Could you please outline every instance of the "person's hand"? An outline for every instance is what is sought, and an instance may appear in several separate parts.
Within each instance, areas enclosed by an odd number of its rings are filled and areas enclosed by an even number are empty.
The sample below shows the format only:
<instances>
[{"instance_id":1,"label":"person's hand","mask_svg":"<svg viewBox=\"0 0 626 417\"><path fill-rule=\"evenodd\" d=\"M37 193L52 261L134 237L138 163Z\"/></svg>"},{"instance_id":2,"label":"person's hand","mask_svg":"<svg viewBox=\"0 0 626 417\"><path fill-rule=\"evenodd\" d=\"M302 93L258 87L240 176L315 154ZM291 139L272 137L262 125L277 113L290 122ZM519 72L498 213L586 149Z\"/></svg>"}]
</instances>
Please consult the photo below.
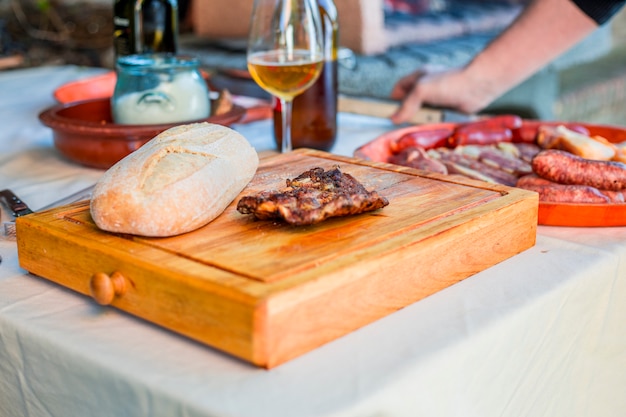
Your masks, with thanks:
<instances>
[{"instance_id":1,"label":"person's hand","mask_svg":"<svg viewBox=\"0 0 626 417\"><path fill-rule=\"evenodd\" d=\"M395 123L402 123L407 121L411 115L425 105L452 109L471 114L482 110L499 97L528 78L558 56L573 46L598 27L598 23L582 10L575 2L567 0L532 0L506 30L502 32L467 64L464 68L450 70L442 73L432 73L428 71L418 71L399 80L390 94L390 98L403 101L401 107L390 119ZM611 4L613 8L622 6Z\"/></svg>"},{"instance_id":2,"label":"person's hand","mask_svg":"<svg viewBox=\"0 0 626 417\"><path fill-rule=\"evenodd\" d=\"M417 71L404 77L397 82L390 95L391 99L401 100L402 104L396 113L391 116L391 120L395 123L401 123L405 122L424 105L452 109L470 114L478 112L488 105L495 98L488 91L488 86L478 80L471 80L466 69L455 69L444 72L428 73L424 71Z\"/></svg>"}]
</instances>

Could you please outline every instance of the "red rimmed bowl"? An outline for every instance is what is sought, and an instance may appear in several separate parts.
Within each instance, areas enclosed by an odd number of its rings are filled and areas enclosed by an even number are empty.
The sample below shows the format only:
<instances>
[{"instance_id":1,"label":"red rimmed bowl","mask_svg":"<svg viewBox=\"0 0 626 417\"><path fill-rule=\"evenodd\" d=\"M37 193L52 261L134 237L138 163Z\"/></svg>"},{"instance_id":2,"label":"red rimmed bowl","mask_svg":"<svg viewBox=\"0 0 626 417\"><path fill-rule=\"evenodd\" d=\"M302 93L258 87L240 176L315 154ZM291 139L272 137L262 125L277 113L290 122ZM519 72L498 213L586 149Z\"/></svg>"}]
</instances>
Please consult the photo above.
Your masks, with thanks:
<instances>
[{"instance_id":1,"label":"red rimmed bowl","mask_svg":"<svg viewBox=\"0 0 626 417\"><path fill-rule=\"evenodd\" d=\"M595 227L626 226L626 203L595 204L539 202L538 217L538 224L550 226ZM392 153L389 145L394 141L409 133L418 132L424 130L428 131L440 128L452 128L457 125L453 123L441 123L406 127L390 131L363 145L354 152L354 156L364 159L379 162L388 162ZM536 135L536 130L542 125L574 124L585 127L591 136L601 136L614 143L626 142L626 127L572 122L524 120L522 128Z\"/></svg>"},{"instance_id":2,"label":"red rimmed bowl","mask_svg":"<svg viewBox=\"0 0 626 417\"><path fill-rule=\"evenodd\" d=\"M227 113L216 115L200 120L180 123L145 125L123 125L113 123L109 98L99 98L56 105L40 113L39 120L46 126L53 130L54 145L63 156L72 161L90 167L102 169L107 169L124 157L132 152L160 133L172 127L183 124L198 122L208 122L227 126L240 120L245 114L245 109L239 106L235 106Z\"/></svg>"}]
</instances>

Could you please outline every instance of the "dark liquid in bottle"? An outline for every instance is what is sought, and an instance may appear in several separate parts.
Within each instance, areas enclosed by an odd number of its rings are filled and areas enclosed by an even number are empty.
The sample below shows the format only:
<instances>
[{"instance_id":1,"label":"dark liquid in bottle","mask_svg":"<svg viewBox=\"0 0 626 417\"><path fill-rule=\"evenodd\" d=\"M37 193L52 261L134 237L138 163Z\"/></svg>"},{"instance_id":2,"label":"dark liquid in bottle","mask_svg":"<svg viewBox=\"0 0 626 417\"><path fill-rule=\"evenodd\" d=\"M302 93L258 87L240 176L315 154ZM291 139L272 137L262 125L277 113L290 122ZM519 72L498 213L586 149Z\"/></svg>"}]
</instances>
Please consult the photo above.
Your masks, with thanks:
<instances>
[{"instance_id":1,"label":"dark liquid in bottle","mask_svg":"<svg viewBox=\"0 0 626 417\"><path fill-rule=\"evenodd\" d=\"M142 14L142 19L144 39L144 48L143 53L149 53L166 52L175 53L177 49L177 11L175 2L156 0L145 0L143 5Z\"/></svg>"},{"instance_id":2,"label":"dark liquid in bottle","mask_svg":"<svg viewBox=\"0 0 626 417\"><path fill-rule=\"evenodd\" d=\"M291 135L293 148L300 148L304 147L328 151L334 146L337 130L337 60L325 62L319 78L312 86L303 93L295 97L293 104L291 128ZM274 134L279 150L282 144L282 129L280 100L274 99Z\"/></svg>"},{"instance_id":3,"label":"dark liquid in bottle","mask_svg":"<svg viewBox=\"0 0 626 417\"><path fill-rule=\"evenodd\" d=\"M114 5L114 43L116 55L121 56L134 54L163 52L176 53L178 39L178 13L176 0L117 0ZM142 33L143 37L138 40L137 33ZM139 13L136 12L139 7Z\"/></svg>"},{"instance_id":4,"label":"dark liquid in bottle","mask_svg":"<svg viewBox=\"0 0 626 417\"><path fill-rule=\"evenodd\" d=\"M135 40L134 29L135 25L134 16L134 0L116 0L114 4L114 45L116 56L123 56L133 54L135 53Z\"/></svg>"},{"instance_id":5,"label":"dark liquid in bottle","mask_svg":"<svg viewBox=\"0 0 626 417\"><path fill-rule=\"evenodd\" d=\"M331 149L335 142L337 133L337 110L338 76L337 53L339 34L337 12L334 2L330 0L316 0L319 7L322 22L324 42L324 53L325 59L323 69L317 81L308 89L294 98L292 109L291 133L292 147L297 148L305 147L327 151ZM274 134L278 148L282 149L282 129L280 100L274 99Z\"/></svg>"}]
</instances>

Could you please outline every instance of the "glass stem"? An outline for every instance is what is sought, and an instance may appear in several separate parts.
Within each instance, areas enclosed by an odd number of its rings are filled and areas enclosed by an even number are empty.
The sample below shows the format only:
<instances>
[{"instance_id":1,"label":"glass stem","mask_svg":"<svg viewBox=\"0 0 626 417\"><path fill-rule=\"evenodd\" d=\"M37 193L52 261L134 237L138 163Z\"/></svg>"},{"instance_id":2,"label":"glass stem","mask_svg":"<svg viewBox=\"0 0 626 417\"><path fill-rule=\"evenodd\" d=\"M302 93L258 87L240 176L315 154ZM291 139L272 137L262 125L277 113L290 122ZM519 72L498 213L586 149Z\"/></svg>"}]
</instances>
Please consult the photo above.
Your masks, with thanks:
<instances>
[{"instance_id":1,"label":"glass stem","mask_svg":"<svg viewBox=\"0 0 626 417\"><path fill-rule=\"evenodd\" d=\"M282 147L281 152L283 153L292 152L291 130L292 108L292 101L280 98L281 107L282 111L282 138L281 143Z\"/></svg>"}]
</instances>

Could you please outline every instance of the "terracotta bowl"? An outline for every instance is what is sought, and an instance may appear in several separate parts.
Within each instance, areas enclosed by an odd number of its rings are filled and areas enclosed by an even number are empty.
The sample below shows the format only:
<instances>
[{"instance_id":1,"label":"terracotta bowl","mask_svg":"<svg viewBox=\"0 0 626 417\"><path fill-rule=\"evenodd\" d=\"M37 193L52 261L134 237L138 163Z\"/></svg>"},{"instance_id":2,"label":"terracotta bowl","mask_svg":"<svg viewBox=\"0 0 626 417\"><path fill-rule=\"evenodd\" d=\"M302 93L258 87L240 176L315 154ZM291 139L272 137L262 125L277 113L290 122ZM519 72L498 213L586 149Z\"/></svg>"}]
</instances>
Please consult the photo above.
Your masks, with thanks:
<instances>
[{"instance_id":1,"label":"terracotta bowl","mask_svg":"<svg viewBox=\"0 0 626 417\"><path fill-rule=\"evenodd\" d=\"M107 169L124 157L138 148L163 131L182 123L146 125L122 125L113 123L109 98L94 99L55 105L39 114L39 118L42 123L53 130L54 144L61 154L70 160L86 166L103 169ZM240 120L245 115L245 109L239 106L234 106L229 112L200 120L227 126Z\"/></svg>"}]
</instances>

